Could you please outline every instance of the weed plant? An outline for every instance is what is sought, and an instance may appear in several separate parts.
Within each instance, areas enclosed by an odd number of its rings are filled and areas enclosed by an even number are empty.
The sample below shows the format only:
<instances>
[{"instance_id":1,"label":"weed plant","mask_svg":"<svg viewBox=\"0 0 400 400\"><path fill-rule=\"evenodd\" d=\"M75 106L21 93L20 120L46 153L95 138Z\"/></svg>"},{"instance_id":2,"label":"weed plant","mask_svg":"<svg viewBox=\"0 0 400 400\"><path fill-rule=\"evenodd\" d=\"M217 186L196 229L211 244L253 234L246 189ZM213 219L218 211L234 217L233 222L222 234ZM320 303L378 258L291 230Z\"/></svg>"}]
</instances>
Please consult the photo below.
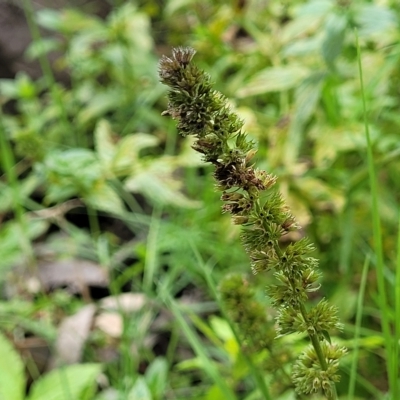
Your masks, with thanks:
<instances>
[{"instance_id":1,"label":"weed plant","mask_svg":"<svg viewBox=\"0 0 400 400\"><path fill-rule=\"evenodd\" d=\"M339 359L345 354L345 349L331 343L329 331L335 328L341 328L337 315L337 310L323 299L314 307L307 311L306 304L310 293L318 291L320 277L317 260L309 255L315 248L304 238L283 248L279 244L281 238L289 232L299 230L299 226L286 205L280 193L273 189L277 177L253 167L252 160L256 152L254 144L248 140L243 128L243 122L229 109L227 101L220 93L213 90L209 77L191 62L195 51L190 48L176 48L171 59L165 56L160 61L160 76L162 83L169 86L169 107L163 114L178 120L178 131L182 136L193 135L196 139L192 147L203 155L204 161L209 162L215 167L214 175L217 189L222 191L223 211L231 213L234 224L243 226L241 239L252 265L253 273L272 271L280 284L267 288L272 305L278 308L277 325L278 337L293 333L305 333L309 335L312 346L302 354L294 366L292 378L299 393L309 394L323 390L328 399L337 399L335 384L339 379L338 372ZM256 342L255 337L248 339ZM244 305L243 313L247 312ZM251 329L247 336L252 335Z\"/></svg>"},{"instance_id":2,"label":"weed plant","mask_svg":"<svg viewBox=\"0 0 400 400\"><path fill-rule=\"evenodd\" d=\"M273 171L280 179L257 200L262 205L277 188L302 229L289 232L278 242L283 252L307 235L317 250L305 257L317 257L324 281L319 291L309 293L307 313L326 297L345 326L342 334L334 329L331 340L350 350L340 363L341 380L336 385L339 399L399 399L400 273L398 234L399 178L399 18L397 2L294 0L289 2L252 0L243 2L128 0L112 7L108 16L101 18L83 8L46 9L28 0L11 4L26 15L33 40L26 52L27 60L39 60L43 76L36 80L21 71L12 79L0 79L0 357L0 392L8 400L57 398L68 399L146 398L151 399L256 399L320 398L319 394L296 395L291 373L308 340L307 333L276 337L276 312L264 290L277 284L272 274L249 274L248 257L239 242L241 225L231 225L230 216L238 199L225 201L228 211L221 215L219 199L213 187L212 171L191 148L194 138L177 136L174 122L160 115L166 109L164 88L157 80L157 65L160 54L169 54L172 47L191 46L197 50L196 63L214 79L213 87L226 95L250 142L258 142L257 163L260 170ZM146 299L146 307L138 311L114 310L111 315L120 321L121 332L113 338L97 323L105 315L95 287L75 295L66 288L40 286L38 279L44 263L51 261L57 278L62 264L92 262L110 279L102 294L117 299L125 292ZM94 305L97 311L77 365L63 366L42 375L25 343L44 342L54 357L63 321ZM358 61L361 65L364 85L361 91ZM358 31L360 52L358 56L354 28ZM228 141L229 148L237 147L234 139Z\"/></svg>"}]
</instances>

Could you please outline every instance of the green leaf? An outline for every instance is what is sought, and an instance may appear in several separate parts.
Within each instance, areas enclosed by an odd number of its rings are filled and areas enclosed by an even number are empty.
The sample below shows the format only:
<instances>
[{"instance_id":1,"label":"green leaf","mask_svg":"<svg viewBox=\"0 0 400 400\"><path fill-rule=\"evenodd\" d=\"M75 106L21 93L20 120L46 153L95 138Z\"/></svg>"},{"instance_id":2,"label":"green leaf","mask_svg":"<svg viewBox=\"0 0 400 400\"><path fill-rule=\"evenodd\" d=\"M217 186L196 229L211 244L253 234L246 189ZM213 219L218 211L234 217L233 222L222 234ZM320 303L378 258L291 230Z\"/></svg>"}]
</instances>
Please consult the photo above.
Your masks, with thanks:
<instances>
[{"instance_id":1,"label":"green leaf","mask_svg":"<svg viewBox=\"0 0 400 400\"><path fill-rule=\"evenodd\" d=\"M153 400L151 393L144 378L142 377L138 377L133 387L129 393L128 396L128 400Z\"/></svg>"},{"instance_id":2,"label":"green leaf","mask_svg":"<svg viewBox=\"0 0 400 400\"><path fill-rule=\"evenodd\" d=\"M25 54L29 60L33 60L38 58L48 53L59 49L61 44L59 40L55 38L44 38L37 41L33 41L29 46Z\"/></svg>"},{"instance_id":3,"label":"green leaf","mask_svg":"<svg viewBox=\"0 0 400 400\"><path fill-rule=\"evenodd\" d=\"M9 221L2 226L0 232L0 272L0 283L5 277L4 272L17 263L22 262L26 262L26 255L23 250L25 245L26 238L33 240L34 239L46 232L49 226L49 221L42 219L30 219L26 225L27 230L22 231L21 224L15 220Z\"/></svg>"},{"instance_id":4,"label":"green leaf","mask_svg":"<svg viewBox=\"0 0 400 400\"><path fill-rule=\"evenodd\" d=\"M232 339L234 336L231 328L226 320L215 316L211 316L213 317L210 317L210 324L213 330L221 340L226 341Z\"/></svg>"},{"instance_id":5,"label":"green leaf","mask_svg":"<svg viewBox=\"0 0 400 400\"><path fill-rule=\"evenodd\" d=\"M80 365L72 365L52 371L33 383L28 400L80 400L82 395L86 389L95 384L95 380L101 370L101 364L82 364Z\"/></svg>"},{"instance_id":6,"label":"green leaf","mask_svg":"<svg viewBox=\"0 0 400 400\"><path fill-rule=\"evenodd\" d=\"M125 188L130 191L141 193L154 203L163 205L167 204L182 207L199 207L201 203L188 199L181 191L182 181L177 179L173 176L177 166L174 158L165 156L152 161L148 166L137 169L133 175L126 180L125 184Z\"/></svg>"},{"instance_id":7,"label":"green leaf","mask_svg":"<svg viewBox=\"0 0 400 400\"><path fill-rule=\"evenodd\" d=\"M116 149L112 139L112 130L111 126L107 120L101 120L97 123L94 134L95 138L95 145L97 153L99 157L100 161L105 168L108 169L115 154Z\"/></svg>"},{"instance_id":8,"label":"green leaf","mask_svg":"<svg viewBox=\"0 0 400 400\"><path fill-rule=\"evenodd\" d=\"M158 357L150 364L146 371L145 376L146 382L149 388L154 400L162 399L165 391L167 381L168 371L168 364L165 358Z\"/></svg>"},{"instance_id":9,"label":"green leaf","mask_svg":"<svg viewBox=\"0 0 400 400\"><path fill-rule=\"evenodd\" d=\"M273 67L262 70L257 74L237 92L237 97L246 97L270 92L287 90L295 87L308 75L308 69L299 65L287 65L289 66Z\"/></svg>"},{"instance_id":10,"label":"green leaf","mask_svg":"<svg viewBox=\"0 0 400 400\"><path fill-rule=\"evenodd\" d=\"M317 71L313 73L303 81L296 91L295 96L295 104L296 108L295 119L302 124L306 123L311 116L314 112L320 98L322 90L322 86L325 79L327 75L327 73L323 71Z\"/></svg>"},{"instance_id":11,"label":"green leaf","mask_svg":"<svg viewBox=\"0 0 400 400\"><path fill-rule=\"evenodd\" d=\"M322 54L325 61L330 68L334 68L334 63L337 57L340 55L342 48L345 35L345 31L347 26L347 20L345 16L341 15L333 14L328 19L325 26L326 31L326 35L324 40L322 44Z\"/></svg>"},{"instance_id":12,"label":"green leaf","mask_svg":"<svg viewBox=\"0 0 400 400\"><path fill-rule=\"evenodd\" d=\"M384 33L391 29L395 28L398 23L397 17L394 11L383 6L375 4L370 4L361 6L358 11L355 15L355 19L356 23L360 26L359 32L360 36L370 36L375 34Z\"/></svg>"},{"instance_id":13,"label":"green leaf","mask_svg":"<svg viewBox=\"0 0 400 400\"><path fill-rule=\"evenodd\" d=\"M126 174L130 173L135 170L137 161L139 158L139 154L141 150L150 147L156 146L159 141L157 137L144 133L135 133L137 134L127 135L118 143L116 153L112 163L112 168L114 173L118 176L122 174Z\"/></svg>"},{"instance_id":14,"label":"green leaf","mask_svg":"<svg viewBox=\"0 0 400 400\"><path fill-rule=\"evenodd\" d=\"M90 205L95 209L104 211L109 212L115 214L123 214L124 210L123 202L111 186L104 181L99 181L84 197L85 202Z\"/></svg>"},{"instance_id":15,"label":"green leaf","mask_svg":"<svg viewBox=\"0 0 400 400\"><path fill-rule=\"evenodd\" d=\"M24 397L25 385L24 366L17 352L6 338L0 333L0 400L22 400Z\"/></svg>"},{"instance_id":16,"label":"green leaf","mask_svg":"<svg viewBox=\"0 0 400 400\"><path fill-rule=\"evenodd\" d=\"M59 30L62 24L62 14L58 11L52 10L48 8L46 8L37 12L37 20L38 24L45 28L52 30Z\"/></svg>"},{"instance_id":17,"label":"green leaf","mask_svg":"<svg viewBox=\"0 0 400 400\"><path fill-rule=\"evenodd\" d=\"M0 82L0 92L1 96L5 99L14 99L18 97L18 90L17 81L14 79L1 79Z\"/></svg>"},{"instance_id":18,"label":"green leaf","mask_svg":"<svg viewBox=\"0 0 400 400\"><path fill-rule=\"evenodd\" d=\"M325 339L331 344L332 344L330 335L328 331L324 330L323 329L322 333Z\"/></svg>"},{"instance_id":19,"label":"green leaf","mask_svg":"<svg viewBox=\"0 0 400 400\"><path fill-rule=\"evenodd\" d=\"M118 87L112 87L107 89L102 92L97 92L95 97L93 97L77 116L78 123L83 125L97 118L101 117L108 112L118 109L120 106L121 101L125 98L125 94L122 88Z\"/></svg>"}]
</instances>

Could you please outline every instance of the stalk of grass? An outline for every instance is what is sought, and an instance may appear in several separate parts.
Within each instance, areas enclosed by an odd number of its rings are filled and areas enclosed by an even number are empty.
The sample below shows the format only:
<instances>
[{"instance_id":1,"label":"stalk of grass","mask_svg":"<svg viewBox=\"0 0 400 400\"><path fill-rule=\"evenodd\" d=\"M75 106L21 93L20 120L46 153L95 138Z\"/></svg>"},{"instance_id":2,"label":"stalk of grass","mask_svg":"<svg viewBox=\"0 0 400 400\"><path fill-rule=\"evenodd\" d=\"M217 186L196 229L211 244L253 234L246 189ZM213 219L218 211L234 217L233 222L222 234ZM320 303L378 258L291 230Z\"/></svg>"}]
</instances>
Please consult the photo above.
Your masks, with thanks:
<instances>
[{"instance_id":1,"label":"stalk of grass","mask_svg":"<svg viewBox=\"0 0 400 400\"><path fill-rule=\"evenodd\" d=\"M383 239L379 211L379 207L378 188L374 163L373 146L370 135L367 110L365 88L364 90L363 72L361 58L361 53L357 31L356 36L357 57L361 92L365 133L367 145L367 160L370 184L372 200L372 211L373 233L374 250L376 258L376 271L378 291L378 305L380 310L382 331L385 339L386 361L388 371L389 389L393 400L397 400L399 396L397 389L397 372L393 367L395 363L393 359L394 354L393 350L394 348L393 343L395 339L392 337L390 329L390 309L386 292L385 273L385 266L382 241Z\"/></svg>"},{"instance_id":2,"label":"stalk of grass","mask_svg":"<svg viewBox=\"0 0 400 400\"><path fill-rule=\"evenodd\" d=\"M352 356L352 362L350 372L350 379L348 393L348 400L354 400L354 395L355 387L357 372L357 364L359 352L359 345L360 329L362 320L363 310L363 304L366 285L368 270L370 261L368 256L364 263L358 295L356 317L355 330L353 339L354 345Z\"/></svg>"}]
</instances>

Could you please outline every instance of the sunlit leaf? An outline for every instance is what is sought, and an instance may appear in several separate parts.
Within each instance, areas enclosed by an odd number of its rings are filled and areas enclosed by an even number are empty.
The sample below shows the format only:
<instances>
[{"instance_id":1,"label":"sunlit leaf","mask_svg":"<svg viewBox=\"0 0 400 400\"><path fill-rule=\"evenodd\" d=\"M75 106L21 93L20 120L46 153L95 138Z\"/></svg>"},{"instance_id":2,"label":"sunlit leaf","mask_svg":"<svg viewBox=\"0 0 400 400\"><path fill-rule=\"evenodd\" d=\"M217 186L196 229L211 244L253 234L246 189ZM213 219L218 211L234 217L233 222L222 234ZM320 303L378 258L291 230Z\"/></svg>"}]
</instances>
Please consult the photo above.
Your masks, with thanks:
<instances>
[{"instance_id":1,"label":"sunlit leaf","mask_svg":"<svg viewBox=\"0 0 400 400\"><path fill-rule=\"evenodd\" d=\"M239 97L246 97L270 92L287 90L295 87L308 75L308 70L306 67L298 65L287 65L289 66L275 67L268 68L261 71L256 75L246 84L244 84L242 88L238 90L237 95Z\"/></svg>"},{"instance_id":2,"label":"sunlit leaf","mask_svg":"<svg viewBox=\"0 0 400 400\"><path fill-rule=\"evenodd\" d=\"M391 29L396 27L398 23L398 19L394 11L381 5L375 4L365 4L360 6L355 14L355 21L360 25L359 32L360 36L368 36L373 34L386 32Z\"/></svg>"},{"instance_id":3,"label":"sunlit leaf","mask_svg":"<svg viewBox=\"0 0 400 400\"><path fill-rule=\"evenodd\" d=\"M70 399L79 400L83 392L89 387L95 385L95 380L101 370L101 365L97 364L81 364L79 365L72 365L54 370L45 375L33 383L28 400L72 400Z\"/></svg>"},{"instance_id":4,"label":"sunlit leaf","mask_svg":"<svg viewBox=\"0 0 400 400\"><path fill-rule=\"evenodd\" d=\"M92 187L90 191L84 197L85 202L90 205L95 209L104 211L116 214L122 214L124 210L123 202L113 188L104 181L100 181Z\"/></svg>"},{"instance_id":5,"label":"sunlit leaf","mask_svg":"<svg viewBox=\"0 0 400 400\"><path fill-rule=\"evenodd\" d=\"M325 27L326 32L324 40L322 44L322 54L326 63L329 67L333 67L335 60L341 52L345 35L345 30L347 26L347 20L345 16L336 14L332 14L327 20Z\"/></svg>"},{"instance_id":6,"label":"sunlit leaf","mask_svg":"<svg viewBox=\"0 0 400 400\"><path fill-rule=\"evenodd\" d=\"M137 160L138 160L140 151L146 148L156 146L158 143L158 138L152 135L147 134L143 133L135 133L135 134L124 136L120 141L117 146L116 153L114 158L112 162L112 168L113 172L117 175L130 173L135 171Z\"/></svg>"},{"instance_id":7,"label":"sunlit leaf","mask_svg":"<svg viewBox=\"0 0 400 400\"><path fill-rule=\"evenodd\" d=\"M153 203L158 204L168 204L181 207L199 207L200 203L190 199L181 191L182 185L182 180L175 178L174 173L177 167L171 158L163 157L164 158L155 160L150 164L135 171L132 176L127 179L125 183L125 188L130 191L142 193Z\"/></svg>"},{"instance_id":8,"label":"sunlit leaf","mask_svg":"<svg viewBox=\"0 0 400 400\"><path fill-rule=\"evenodd\" d=\"M9 341L0 333L0 400L20 400L24 399L25 385L25 381L24 366L18 354Z\"/></svg>"},{"instance_id":9,"label":"sunlit leaf","mask_svg":"<svg viewBox=\"0 0 400 400\"><path fill-rule=\"evenodd\" d=\"M105 120L101 120L97 123L94 135L95 137L95 144L97 153L101 162L106 169L110 168L110 165L113 158L116 150L112 138L112 129L110 124Z\"/></svg>"},{"instance_id":10,"label":"sunlit leaf","mask_svg":"<svg viewBox=\"0 0 400 400\"><path fill-rule=\"evenodd\" d=\"M142 377L138 377L133 387L130 391L127 397L128 400L153 400L152 397L151 393L147 385L146 380Z\"/></svg>"}]
</instances>

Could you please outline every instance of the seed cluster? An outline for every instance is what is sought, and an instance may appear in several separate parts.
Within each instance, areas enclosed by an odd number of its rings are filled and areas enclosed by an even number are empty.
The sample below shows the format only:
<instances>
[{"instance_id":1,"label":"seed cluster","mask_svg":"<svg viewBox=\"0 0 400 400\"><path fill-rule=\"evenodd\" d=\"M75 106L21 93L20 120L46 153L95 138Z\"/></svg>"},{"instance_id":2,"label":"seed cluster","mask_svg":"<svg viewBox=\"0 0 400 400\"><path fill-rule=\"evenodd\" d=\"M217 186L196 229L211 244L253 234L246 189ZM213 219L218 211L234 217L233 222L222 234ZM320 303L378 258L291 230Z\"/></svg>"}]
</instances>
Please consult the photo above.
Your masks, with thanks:
<instances>
[{"instance_id":1,"label":"seed cluster","mask_svg":"<svg viewBox=\"0 0 400 400\"><path fill-rule=\"evenodd\" d=\"M250 259L253 272L273 271L278 283L268 288L267 292L278 311L277 323L279 336L303 331L309 335L312 345L296 364L293 370L293 379L299 392L308 393L322 390L329 399L335 391L334 384L337 380L338 359L345 353L345 349L330 344L329 330L341 328L335 307L331 306L324 299L308 310L305 306L310 292L316 292L319 288L320 274L318 270L318 261L310 255L315 247L305 238L283 247L280 241L283 235L300 228L281 195L275 187L276 177L255 167L252 161L256 151L254 142L248 140L243 128L243 122L231 110L225 97L212 88L210 77L191 62L195 52L192 48L178 48L173 50L171 58L164 56L160 59L159 70L160 80L169 87L168 108L163 114L168 115L178 121L178 131L182 136L193 135L196 139L192 148L202 154L205 162L212 163L215 168L214 175L217 189L222 192L223 212L231 213L234 224L242 225L241 240ZM316 365L304 361L310 357L316 360Z\"/></svg>"}]
</instances>

